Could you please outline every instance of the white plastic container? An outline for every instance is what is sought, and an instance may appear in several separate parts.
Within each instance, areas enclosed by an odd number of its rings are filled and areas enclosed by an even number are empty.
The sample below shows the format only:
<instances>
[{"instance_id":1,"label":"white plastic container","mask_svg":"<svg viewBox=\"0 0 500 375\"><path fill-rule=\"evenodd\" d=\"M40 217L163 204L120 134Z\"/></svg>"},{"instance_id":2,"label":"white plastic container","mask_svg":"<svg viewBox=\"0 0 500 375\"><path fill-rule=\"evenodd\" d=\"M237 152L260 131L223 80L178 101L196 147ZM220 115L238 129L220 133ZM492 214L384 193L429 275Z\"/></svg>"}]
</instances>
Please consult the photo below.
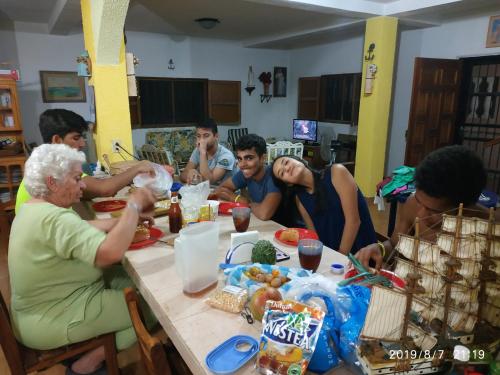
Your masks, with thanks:
<instances>
[{"instance_id":1,"label":"white plastic container","mask_svg":"<svg viewBox=\"0 0 500 375\"><path fill-rule=\"evenodd\" d=\"M207 289L216 284L218 280L218 254L219 232L220 224L216 222L204 222L191 225L181 230L177 241L174 242L176 268L183 281L183 289L184 293L191 295L202 292Z\"/></svg>"}]
</instances>

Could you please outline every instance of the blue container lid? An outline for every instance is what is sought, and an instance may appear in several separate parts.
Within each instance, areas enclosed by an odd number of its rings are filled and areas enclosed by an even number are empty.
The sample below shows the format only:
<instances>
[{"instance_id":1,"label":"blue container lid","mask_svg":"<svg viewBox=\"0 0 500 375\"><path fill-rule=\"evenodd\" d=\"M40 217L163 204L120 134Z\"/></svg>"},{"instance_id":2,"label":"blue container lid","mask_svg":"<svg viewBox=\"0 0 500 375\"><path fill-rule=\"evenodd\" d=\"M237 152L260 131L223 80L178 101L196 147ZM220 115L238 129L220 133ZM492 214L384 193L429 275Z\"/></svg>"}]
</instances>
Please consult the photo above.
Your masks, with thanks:
<instances>
[{"instance_id":1,"label":"blue container lid","mask_svg":"<svg viewBox=\"0 0 500 375\"><path fill-rule=\"evenodd\" d=\"M171 192L176 192L184 185L178 182L173 182L173 183L170 189Z\"/></svg>"},{"instance_id":2,"label":"blue container lid","mask_svg":"<svg viewBox=\"0 0 500 375\"><path fill-rule=\"evenodd\" d=\"M245 335L237 335L230 338L214 349L208 354L205 360L207 366L214 374L229 374L235 372L254 356L258 351L258 341L252 337Z\"/></svg>"}]
</instances>

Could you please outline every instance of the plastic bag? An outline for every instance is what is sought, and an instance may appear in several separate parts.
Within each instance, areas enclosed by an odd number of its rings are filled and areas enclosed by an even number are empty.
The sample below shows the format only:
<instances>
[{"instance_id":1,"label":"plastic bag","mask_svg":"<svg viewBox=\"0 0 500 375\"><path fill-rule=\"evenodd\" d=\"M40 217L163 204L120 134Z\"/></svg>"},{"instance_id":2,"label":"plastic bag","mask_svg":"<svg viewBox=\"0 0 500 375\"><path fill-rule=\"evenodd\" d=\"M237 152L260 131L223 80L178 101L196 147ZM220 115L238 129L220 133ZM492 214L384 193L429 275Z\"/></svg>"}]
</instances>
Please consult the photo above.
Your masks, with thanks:
<instances>
[{"instance_id":1,"label":"plastic bag","mask_svg":"<svg viewBox=\"0 0 500 375\"><path fill-rule=\"evenodd\" d=\"M182 197L181 204L182 208L193 207L199 209L207 200L208 196L210 192L210 188L209 181L205 181L196 185L184 185L178 190Z\"/></svg>"},{"instance_id":2,"label":"plastic bag","mask_svg":"<svg viewBox=\"0 0 500 375\"><path fill-rule=\"evenodd\" d=\"M173 181L172 177L163 166L155 163L152 163L155 172L155 176L151 176L151 175L147 173L143 173L139 174L134 177L133 182L136 187L142 187L147 186L153 190L155 194L159 195L163 195L167 193L170 189L172 187Z\"/></svg>"},{"instance_id":3,"label":"plastic bag","mask_svg":"<svg viewBox=\"0 0 500 375\"><path fill-rule=\"evenodd\" d=\"M335 313L334 304L329 294L322 291L317 291L313 292L307 292L297 297L300 302L308 303L309 299L313 297L317 297L322 299L326 307L325 311L325 315L314 353L310 361L308 368L311 372L322 374L337 366L339 362L337 350L339 344L338 339L338 335L335 331Z\"/></svg>"}]
</instances>

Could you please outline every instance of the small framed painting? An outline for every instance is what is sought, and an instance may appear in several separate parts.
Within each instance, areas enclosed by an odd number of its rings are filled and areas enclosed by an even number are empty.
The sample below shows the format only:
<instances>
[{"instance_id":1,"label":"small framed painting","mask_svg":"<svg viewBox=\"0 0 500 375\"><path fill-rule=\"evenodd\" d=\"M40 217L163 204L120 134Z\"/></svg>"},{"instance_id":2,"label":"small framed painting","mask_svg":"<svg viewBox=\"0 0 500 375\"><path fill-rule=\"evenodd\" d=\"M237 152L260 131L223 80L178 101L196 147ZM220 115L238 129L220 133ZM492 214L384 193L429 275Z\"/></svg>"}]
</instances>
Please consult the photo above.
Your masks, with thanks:
<instances>
[{"instance_id":1,"label":"small framed painting","mask_svg":"<svg viewBox=\"0 0 500 375\"><path fill-rule=\"evenodd\" d=\"M496 16L491 16L490 19L487 34L486 46L487 48L496 47L500 47L500 15Z\"/></svg>"},{"instance_id":2,"label":"small framed painting","mask_svg":"<svg viewBox=\"0 0 500 375\"><path fill-rule=\"evenodd\" d=\"M276 97L286 97L287 85L287 68L285 67L274 67L274 73L273 96Z\"/></svg>"},{"instance_id":3,"label":"small framed painting","mask_svg":"<svg viewBox=\"0 0 500 375\"><path fill-rule=\"evenodd\" d=\"M77 72L55 71L40 71L40 78L42 90L43 102L47 103L56 102L86 102L85 81L83 77L78 77Z\"/></svg>"}]
</instances>

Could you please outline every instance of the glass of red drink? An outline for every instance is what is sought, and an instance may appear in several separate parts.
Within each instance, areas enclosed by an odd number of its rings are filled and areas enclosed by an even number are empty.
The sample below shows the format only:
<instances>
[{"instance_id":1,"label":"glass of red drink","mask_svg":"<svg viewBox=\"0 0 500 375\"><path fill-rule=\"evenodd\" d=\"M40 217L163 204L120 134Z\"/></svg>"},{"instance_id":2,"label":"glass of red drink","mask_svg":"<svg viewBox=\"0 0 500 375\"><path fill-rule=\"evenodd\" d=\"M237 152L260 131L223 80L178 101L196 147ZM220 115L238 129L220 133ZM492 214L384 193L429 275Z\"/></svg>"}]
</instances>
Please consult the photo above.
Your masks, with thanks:
<instances>
[{"instance_id":1,"label":"glass of red drink","mask_svg":"<svg viewBox=\"0 0 500 375\"><path fill-rule=\"evenodd\" d=\"M314 272L318 269L321 260L323 245L321 241L313 239L303 239L298 241L298 249L300 265L304 269Z\"/></svg>"},{"instance_id":2,"label":"glass of red drink","mask_svg":"<svg viewBox=\"0 0 500 375\"><path fill-rule=\"evenodd\" d=\"M250 220L251 209L248 207L234 207L232 210L233 223L237 232L245 232L248 228Z\"/></svg>"}]
</instances>

